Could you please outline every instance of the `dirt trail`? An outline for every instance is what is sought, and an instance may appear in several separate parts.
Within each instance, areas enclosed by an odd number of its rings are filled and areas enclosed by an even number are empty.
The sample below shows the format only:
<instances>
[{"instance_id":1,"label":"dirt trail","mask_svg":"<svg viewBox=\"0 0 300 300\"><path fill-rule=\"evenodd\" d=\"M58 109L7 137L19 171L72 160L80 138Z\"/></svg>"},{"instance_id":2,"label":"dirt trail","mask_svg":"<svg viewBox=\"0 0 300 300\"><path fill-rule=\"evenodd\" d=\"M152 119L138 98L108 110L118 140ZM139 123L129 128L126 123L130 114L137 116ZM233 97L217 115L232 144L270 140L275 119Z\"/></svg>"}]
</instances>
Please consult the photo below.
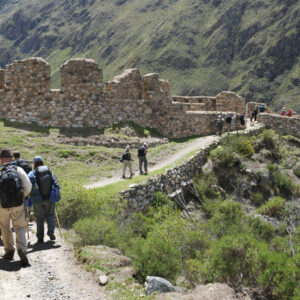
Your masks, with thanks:
<instances>
[{"instance_id":1,"label":"dirt trail","mask_svg":"<svg viewBox=\"0 0 300 300\"><path fill-rule=\"evenodd\" d=\"M183 157L193 151L198 150L207 146L215 142L216 141L220 140L220 137L216 135L211 135L209 136L201 137L194 140L190 142L186 143L186 147L178 151L174 155L170 155L164 158L153 166L154 167L149 167L149 173L163 168ZM122 180L127 180L120 178L121 170L120 166L120 172L116 173L110 178L104 178L97 182L83 186L87 189L90 189L102 187L111 184L118 182ZM254 130L262 126L260 123L256 123L255 126L250 126L250 121L248 118L247 123L247 129L244 131L249 131ZM237 133L235 131L230 133L231 134ZM136 170L132 170L136 173L139 172ZM148 150L151 151L151 149Z\"/></svg>"},{"instance_id":2,"label":"dirt trail","mask_svg":"<svg viewBox=\"0 0 300 300\"><path fill-rule=\"evenodd\" d=\"M209 136L198 138L186 144L186 147L178 151L173 155L168 156L166 157L161 161L160 161L152 167L150 167L148 171L151 172L158 170L170 164L183 157L189 153L195 150L197 150L203 148L220 139L220 137L215 135L210 135L212 136ZM105 178L100 181L94 183L89 185L85 185L84 187L88 189L97 188L105 186L126 179L121 179L120 176L120 171L119 170L119 174L116 174L110 178ZM148 150L151 151L151 149Z\"/></svg>"},{"instance_id":3,"label":"dirt trail","mask_svg":"<svg viewBox=\"0 0 300 300\"><path fill-rule=\"evenodd\" d=\"M21 268L17 253L15 253L15 261L9 262L0 257L0 296L1 300L21 300L25 299L42 300L61 300L70 299L75 300L84 299L88 300L107 299L104 290L96 283L96 277L92 274L87 272L75 261L72 250L59 236L58 232L56 232L57 240L55 243L48 241L46 237L44 244L36 244L36 238L34 233L30 232L30 237L28 249L28 257L31 267ZM3 254L3 249L1 246L1 254Z\"/></svg>"}]
</instances>

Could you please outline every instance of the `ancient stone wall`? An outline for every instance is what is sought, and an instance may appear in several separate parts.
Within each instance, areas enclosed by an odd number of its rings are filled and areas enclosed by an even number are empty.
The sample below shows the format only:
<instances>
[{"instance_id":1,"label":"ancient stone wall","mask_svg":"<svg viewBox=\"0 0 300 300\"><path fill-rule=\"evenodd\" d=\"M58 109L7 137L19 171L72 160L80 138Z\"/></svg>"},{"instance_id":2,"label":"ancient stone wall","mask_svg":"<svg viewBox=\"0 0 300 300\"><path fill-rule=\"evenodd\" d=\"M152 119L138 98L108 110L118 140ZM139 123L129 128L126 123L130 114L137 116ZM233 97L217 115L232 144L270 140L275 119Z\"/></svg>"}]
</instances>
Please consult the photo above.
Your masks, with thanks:
<instances>
[{"instance_id":1,"label":"ancient stone wall","mask_svg":"<svg viewBox=\"0 0 300 300\"><path fill-rule=\"evenodd\" d=\"M242 112L245 108L244 100L233 92L223 92L215 97L171 97L169 90L169 82L160 79L158 74L153 73L142 76L138 69L129 69L104 85L102 71L94 60L86 59L71 59L61 66L60 72L61 78L61 90L50 90L50 65L41 58L31 58L8 65L5 71L0 70L0 117L15 121L33 123L43 126L68 127L94 127L103 128L119 122L133 121L142 126L156 128L166 136L177 138L193 135L210 134L216 132L215 121L219 113Z\"/></svg>"},{"instance_id":2,"label":"ancient stone wall","mask_svg":"<svg viewBox=\"0 0 300 300\"><path fill-rule=\"evenodd\" d=\"M300 138L300 117L293 117L283 116L275 114L262 113L260 116L261 117L261 121L265 124L266 128L270 128L275 130L277 133L281 134L292 135Z\"/></svg>"}]
</instances>

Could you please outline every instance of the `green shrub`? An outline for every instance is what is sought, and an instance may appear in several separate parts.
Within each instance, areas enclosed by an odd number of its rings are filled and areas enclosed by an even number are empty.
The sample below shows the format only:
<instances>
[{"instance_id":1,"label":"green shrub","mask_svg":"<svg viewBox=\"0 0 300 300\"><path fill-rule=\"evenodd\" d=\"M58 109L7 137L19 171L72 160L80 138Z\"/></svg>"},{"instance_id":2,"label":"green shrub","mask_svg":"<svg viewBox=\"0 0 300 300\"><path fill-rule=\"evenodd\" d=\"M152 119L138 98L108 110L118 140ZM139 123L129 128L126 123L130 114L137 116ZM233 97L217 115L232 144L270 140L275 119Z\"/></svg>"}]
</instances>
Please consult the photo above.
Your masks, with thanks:
<instances>
[{"instance_id":1,"label":"green shrub","mask_svg":"<svg viewBox=\"0 0 300 300\"><path fill-rule=\"evenodd\" d=\"M184 271L185 277L188 281L192 288L193 287L194 287L200 283L201 283L204 269L203 265L200 260L194 259L189 259L185 261L184 266Z\"/></svg>"},{"instance_id":2,"label":"green shrub","mask_svg":"<svg viewBox=\"0 0 300 300\"><path fill-rule=\"evenodd\" d=\"M257 218L249 217L248 220L248 225L250 229L250 230L254 235L255 237L260 238L261 238L266 241L269 241L274 237L275 233L275 229L273 225L267 222L262 221L260 218L256 217Z\"/></svg>"},{"instance_id":3,"label":"green shrub","mask_svg":"<svg viewBox=\"0 0 300 300\"><path fill-rule=\"evenodd\" d=\"M211 173L209 174L203 174L199 177L194 179L195 189L196 187L197 192L202 200L204 200L208 198L211 199L215 199L220 196L220 193L216 187L217 180L215 176Z\"/></svg>"},{"instance_id":4,"label":"green shrub","mask_svg":"<svg viewBox=\"0 0 300 300\"><path fill-rule=\"evenodd\" d=\"M291 178L284 174L282 174L279 170L273 173L274 187L276 191L277 189L277 193L283 196L287 196L288 197L292 195L296 192L296 186L293 182Z\"/></svg>"},{"instance_id":5,"label":"green shrub","mask_svg":"<svg viewBox=\"0 0 300 300\"><path fill-rule=\"evenodd\" d=\"M299 178L300 178L300 165L297 165L293 170L294 174Z\"/></svg>"},{"instance_id":6,"label":"green shrub","mask_svg":"<svg viewBox=\"0 0 300 300\"><path fill-rule=\"evenodd\" d=\"M235 231L240 229L242 217L243 215L242 209L240 204L236 202L231 202L226 200L226 201L219 203L218 203L217 207L213 216L209 222L209 225L212 231L218 236L224 235L228 232L230 232Z\"/></svg>"},{"instance_id":7,"label":"green shrub","mask_svg":"<svg viewBox=\"0 0 300 300\"><path fill-rule=\"evenodd\" d=\"M274 130L270 129L266 129L268 130L264 130L260 135L260 137L262 137L264 145L265 145L267 149L272 150L273 150L278 147L279 138L278 134L276 134Z\"/></svg>"},{"instance_id":8,"label":"green shrub","mask_svg":"<svg viewBox=\"0 0 300 300\"><path fill-rule=\"evenodd\" d=\"M270 249L277 252L282 252L288 254L290 252L289 243L286 237L285 237L278 236L274 237L270 243Z\"/></svg>"},{"instance_id":9,"label":"green shrub","mask_svg":"<svg viewBox=\"0 0 300 300\"><path fill-rule=\"evenodd\" d=\"M250 158L254 153L253 142L251 138L243 136L238 136L234 135L227 138L226 138L224 143L226 147L230 149L230 150L242 155L242 156Z\"/></svg>"},{"instance_id":10,"label":"green shrub","mask_svg":"<svg viewBox=\"0 0 300 300\"><path fill-rule=\"evenodd\" d=\"M258 249L262 245L256 240L246 235L240 234L236 235L231 235L225 236L216 242L209 253L209 259L206 271L207 279L214 281L225 282L233 286L238 286L242 285L255 286L260 264L259 263Z\"/></svg>"},{"instance_id":11,"label":"green shrub","mask_svg":"<svg viewBox=\"0 0 300 300\"><path fill-rule=\"evenodd\" d=\"M57 208L58 215L62 226L66 228L71 228L74 223L79 220L84 218L93 216L97 214L105 214L109 213L115 216L118 214L118 202L112 199L101 196L96 192L92 190L85 190L82 186L78 185L66 185L62 187L62 200L58 203Z\"/></svg>"},{"instance_id":12,"label":"green shrub","mask_svg":"<svg viewBox=\"0 0 300 300\"><path fill-rule=\"evenodd\" d=\"M97 217L87 218L80 220L73 225L73 229L77 235L76 246L80 247L88 245L99 245L103 244L112 247L116 247L117 243L120 238L116 224L112 221L100 216L95 216Z\"/></svg>"},{"instance_id":13,"label":"green shrub","mask_svg":"<svg viewBox=\"0 0 300 300\"><path fill-rule=\"evenodd\" d=\"M167 195L161 192L156 192L154 195L154 197L151 203L152 207L156 208L160 207L164 205L170 205L171 201Z\"/></svg>"},{"instance_id":14,"label":"green shrub","mask_svg":"<svg viewBox=\"0 0 300 300\"><path fill-rule=\"evenodd\" d=\"M253 194L251 199L253 203L257 206L260 206L261 205L266 201L262 193L258 192L257 192Z\"/></svg>"},{"instance_id":15,"label":"green shrub","mask_svg":"<svg viewBox=\"0 0 300 300\"><path fill-rule=\"evenodd\" d=\"M258 208L257 212L263 215L265 215L279 219L281 219L285 214L285 199L284 199L280 197L274 197L273 199L269 201L265 204Z\"/></svg>"},{"instance_id":16,"label":"green shrub","mask_svg":"<svg viewBox=\"0 0 300 300\"><path fill-rule=\"evenodd\" d=\"M216 168L222 167L225 168L231 168L235 166L240 164L240 162L239 158L235 155L233 151L231 151L228 147L220 146L215 149L211 151L209 156L212 161L213 161L215 169Z\"/></svg>"},{"instance_id":17,"label":"green shrub","mask_svg":"<svg viewBox=\"0 0 300 300\"><path fill-rule=\"evenodd\" d=\"M260 251L259 258L261 266L261 271L257 278L259 284L263 289L268 298L275 299L290 299L294 294L295 289L299 286L296 276L297 268L292 259L288 257L288 255L281 253L270 251L265 248Z\"/></svg>"}]
</instances>

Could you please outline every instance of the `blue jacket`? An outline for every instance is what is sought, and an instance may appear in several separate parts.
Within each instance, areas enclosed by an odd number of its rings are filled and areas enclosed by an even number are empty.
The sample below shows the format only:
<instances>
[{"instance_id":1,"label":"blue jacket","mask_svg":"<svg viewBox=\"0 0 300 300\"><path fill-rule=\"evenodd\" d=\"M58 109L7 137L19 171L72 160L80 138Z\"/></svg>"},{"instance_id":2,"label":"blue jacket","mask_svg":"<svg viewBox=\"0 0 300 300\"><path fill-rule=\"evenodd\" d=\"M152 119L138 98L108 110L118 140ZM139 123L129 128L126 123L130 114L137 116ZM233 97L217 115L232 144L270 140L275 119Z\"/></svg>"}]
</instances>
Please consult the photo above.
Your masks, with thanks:
<instances>
[{"instance_id":1,"label":"blue jacket","mask_svg":"<svg viewBox=\"0 0 300 300\"><path fill-rule=\"evenodd\" d=\"M41 195L40 194L38 186L36 182L35 173L36 172L32 171L28 174L28 176L32 184L32 190L31 188L30 198L31 202L33 205L36 204L43 202L43 199Z\"/></svg>"}]
</instances>

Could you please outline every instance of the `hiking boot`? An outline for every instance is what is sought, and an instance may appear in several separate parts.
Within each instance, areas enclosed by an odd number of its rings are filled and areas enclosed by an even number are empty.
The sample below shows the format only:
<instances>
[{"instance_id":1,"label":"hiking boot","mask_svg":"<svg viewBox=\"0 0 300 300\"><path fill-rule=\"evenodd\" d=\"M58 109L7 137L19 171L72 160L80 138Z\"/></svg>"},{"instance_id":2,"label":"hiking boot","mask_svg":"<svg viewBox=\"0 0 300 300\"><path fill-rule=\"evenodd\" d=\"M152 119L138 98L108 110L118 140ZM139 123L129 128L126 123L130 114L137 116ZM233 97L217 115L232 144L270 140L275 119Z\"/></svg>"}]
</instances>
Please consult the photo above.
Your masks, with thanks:
<instances>
[{"instance_id":1,"label":"hiking boot","mask_svg":"<svg viewBox=\"0 0 300 300\"><path fill-rule=\"evenodd\" d=\"M53 234L55 233L51 233L47 235L49 235L51 241L52 241L56 240L56 236Z\"/></svg>"},{"instance_id":2,"label":"hiking boot","mask_svg":"<svg viewBox=\"0 0 300 300\"><path fill-rule=\"evenodd\" d=\"M11 250L9 251L3 255L3 258L10 261L13 260L14 254L14 250Z\"/></svg>"},{"instance_id":3,"label":"hiking boot","mask_svg":"<svg viewBox=\"0 0 300 300\"><path fill-rule=\"evenodd\" d=\"M21 265L24 267L29 265L29 262L27 257L25 251L24 251L21 249L19 249L18 252L19 258L20 256Z\"/></svg>"},{"instance_id":4,"label":"hiking boot","mask_svg":"<svg viewBox=\"0 0 300 300\"><path fill-rule=\"evenodd\" d=\"M44 243L44 242L43 238L38 238L37 244L38 243Z\"/></svg>"}]
</instances>

